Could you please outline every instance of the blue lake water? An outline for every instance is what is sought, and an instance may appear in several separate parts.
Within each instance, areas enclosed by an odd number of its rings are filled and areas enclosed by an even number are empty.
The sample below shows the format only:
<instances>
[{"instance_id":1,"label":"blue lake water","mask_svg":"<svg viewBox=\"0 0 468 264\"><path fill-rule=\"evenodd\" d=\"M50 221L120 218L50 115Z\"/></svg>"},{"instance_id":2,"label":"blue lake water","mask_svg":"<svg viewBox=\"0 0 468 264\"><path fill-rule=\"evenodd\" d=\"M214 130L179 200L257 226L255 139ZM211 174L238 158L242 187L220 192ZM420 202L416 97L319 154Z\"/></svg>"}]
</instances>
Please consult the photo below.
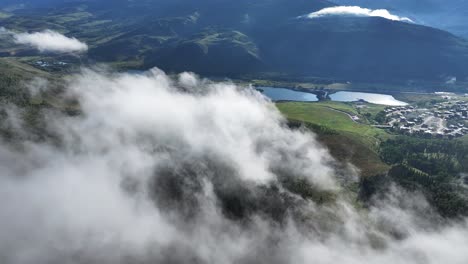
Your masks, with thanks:
<instances>
[{"instance_id":1,"label":"blue lake water","mask_svg":"<svg viewBox=\"0 0 468 264\"><path fill-rule=\"evenodd\" d=\"M364 100L370 103L382 105L395 106L400 106L407 105L407 103L400 101L396 100L393 96L384 94L368 93L358 92L354 92L342 91L329 95L332 101L347 102L352 102L362 100Z\"/></svg>"},{"instance_id":2,"label":"blue lake water","mask_svg":"<svg viewBox=\"0 0 468 264\"><path fill-rule=\"evenodd\" d=\"M282 101L280 100L289 101L305 101L309 102L318 101L318 99L316 95L315 94L297 91L291 90L292 89L279 88L263 87L259 87L259 89L263 90L263 94L271 99L271 100L276 101Z\"/></svg>"},{"instance_id":3,"label":"blue lake water","mask_svg":"<svg viewBox=\"0 0 468 264\"><path fill-rule=\"evenodd\" d=\"M353 102L361 100L364 100L370 103L383 105L394 106L399 106L408 105L404 102L396 100L393 96L384 94L371 93L355 92L342 91L329 95L332 101L347 102ZM310 102L319 101L316 95L311 93L296 91L289 89L283 88L259 87L259 89L263 90L263 94L270 98L271 100L276 101L303 101Z\"/></svg>"}]
</instances>

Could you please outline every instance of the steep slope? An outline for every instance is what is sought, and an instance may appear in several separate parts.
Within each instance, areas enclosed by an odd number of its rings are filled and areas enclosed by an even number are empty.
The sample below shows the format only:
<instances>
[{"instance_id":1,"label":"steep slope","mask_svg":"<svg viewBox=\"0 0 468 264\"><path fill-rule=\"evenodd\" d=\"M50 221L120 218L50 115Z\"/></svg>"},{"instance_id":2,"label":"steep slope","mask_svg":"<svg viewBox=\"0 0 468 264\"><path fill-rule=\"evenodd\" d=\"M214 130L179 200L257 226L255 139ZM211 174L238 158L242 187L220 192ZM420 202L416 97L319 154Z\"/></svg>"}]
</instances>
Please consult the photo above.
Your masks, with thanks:
<instances>
[{"instance_id":1,"label":"steep slope","mask_svg":"<svg viewBox=\"0 0 468 264\"><path fill-rule=\"evenodd\" d=\"M27 101L28 93L26 89L21 85L25 82L34 78L39 77L48 78L51 76L46 73L36 69L30 66L20 63L14 60L0 58L0 101L13 102L17 104L23 104Z\"/></svg>"}]
</instances>

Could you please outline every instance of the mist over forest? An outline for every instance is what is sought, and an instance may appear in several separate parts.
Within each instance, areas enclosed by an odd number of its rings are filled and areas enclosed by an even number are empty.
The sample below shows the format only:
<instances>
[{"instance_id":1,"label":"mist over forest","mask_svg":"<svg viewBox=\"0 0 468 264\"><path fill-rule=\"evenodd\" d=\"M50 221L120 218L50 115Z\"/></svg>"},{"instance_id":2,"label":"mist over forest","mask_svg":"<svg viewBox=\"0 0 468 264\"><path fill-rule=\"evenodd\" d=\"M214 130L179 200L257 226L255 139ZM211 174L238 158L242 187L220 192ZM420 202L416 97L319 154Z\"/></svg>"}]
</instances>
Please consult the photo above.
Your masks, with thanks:
<instances>
[{"instance_id":1,"label":"mist over forest","mask_svg":"<svg viewBox=\"0 0 468 264\"><path fill-rule=\"evenodd\" d=\"M422 194L407 192L395 186L388 186L386 191L357 207L355 199L345 190L347 186L357 181L359 174L351 164L339 164L309 131L289 128L284 119L269 100L256 91L229 83L212 82L190 73L184 73L172 78L156 68L142 74L119 74L100 69L87 70L67 79L62 96L75 98L80 107L80 115L71 115L51 109L43 109L40 119L45 123L43 137L37 141L19 118L21 110L11 105L3 105L3 125L16 132L10 141L2 141L0 165L2 173L0 192L1 199L0 258L3 263L150 263L158 262L167 263L253 263L333 263L339 261L359 264L364 257L370 263L463 263L468 257L463 249L468 245L466 220L448 221L439 216L429 205ZM29 85L32 90L39 85L37 80Z\"/></svg>"},{"instance_id":2,"label":"mist over forest","mask_svg":"<svg viewBox=\"0 0 468 264\"><path fill-rule=\"evenodd\" d=\"M414 1L239 0L112 1L69 0L1 1L0 12L0 263L10 264L177 264L181 263L272 264L359 264L468 264L468 71L468 44L462 22L464 2ZM449 18L446 23L436 23L441 16Z\"/></svg>"}]
</instances>

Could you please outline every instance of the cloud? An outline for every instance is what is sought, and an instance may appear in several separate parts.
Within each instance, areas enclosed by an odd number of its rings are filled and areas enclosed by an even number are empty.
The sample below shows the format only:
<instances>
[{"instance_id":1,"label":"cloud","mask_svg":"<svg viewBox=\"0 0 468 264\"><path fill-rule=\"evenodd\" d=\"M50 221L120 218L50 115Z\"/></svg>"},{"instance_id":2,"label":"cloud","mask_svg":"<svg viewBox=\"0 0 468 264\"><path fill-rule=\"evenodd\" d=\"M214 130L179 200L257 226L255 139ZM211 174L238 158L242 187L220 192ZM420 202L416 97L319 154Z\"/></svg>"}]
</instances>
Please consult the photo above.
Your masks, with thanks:
<instances>
[{"instance_id":1,"label":"cloud","mask_svg":"<svg viewBox=\"0 0 468 264\"><path fill-rule=\"evenodd\" d=\"M67 80L65 97L78 100L81 114L71 116L49 108L41 110L44 125L38 130L47 136L39 140L30 140L28 124L21 120L22 110L2 104L7 111L0 111L1 124L9 124L22 134L0 142L0 257L2 263L16 264L33 263L194 263L356 263L397 264L438 263L465 264L468 257L468 228L465 222L451 223L440 220L420 195L391 189L386 197L367 209L356 209L340 186L340 181L349 174L340 171L326 149L308 131L288 129L284 119L272 103L258 92L229 83L214 83L187 72L173 79L157 68L142 74L118 74L99 70L87 70ZM318 193L329 192L334 199L324 204L305 199L286 188L286 181L301 179ZM30 86L38 85L38 90L44 91L47 84L36 79Z\"/></svg>"},{"instance_id":2,"label":"cloud","mask_svg":"<svg viewBox=\"0 0 468 264\"><path fill-rule=\"evenodd\" d=\"M375 10L364 8L357 6L337 6L325 8L307 15L308 18L316 18L328 16L352 16L375 17L380 17L391 20L397 21L410 22L414 22L410 18L404 17L400 17L396 15L391 14L388 10L384 9L377 9Z\"/></svg>"},{"instance_id":3,"label":"cloud","mask_svg":"<svg viewBox=\"0 0 468 264\"><path fill-rule=\"evenodd\" d=\"M457 80L457 78L452 76L448 77L446 79L446 84L456 84Z\"/></svg>"},{"instance_id":4,"label":"cloud","mask_svg":"<svg viewBox=\"0 0 468 264\"><path fill-rule=\"evenodd\" d=\"M75 38L70 38L63 35L57 32L50 30L44 30L46 31L31 33L12 33L14 40L17 44L29 45L37 49L41 52L73 53L75 52L79 53L88 51L88 45L80 41Z\"/></svg>"}]
</instances>

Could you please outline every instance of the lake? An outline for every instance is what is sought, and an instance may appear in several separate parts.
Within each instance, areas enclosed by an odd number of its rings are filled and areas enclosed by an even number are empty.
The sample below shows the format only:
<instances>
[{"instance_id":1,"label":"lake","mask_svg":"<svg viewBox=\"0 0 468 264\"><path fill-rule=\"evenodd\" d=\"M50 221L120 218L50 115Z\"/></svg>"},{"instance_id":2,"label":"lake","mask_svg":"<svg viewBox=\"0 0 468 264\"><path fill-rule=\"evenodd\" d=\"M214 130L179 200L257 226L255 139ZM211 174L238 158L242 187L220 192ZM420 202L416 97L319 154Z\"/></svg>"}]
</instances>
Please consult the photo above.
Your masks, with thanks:
<instances>
[{"instance_id":1,"label":"lake","mask_svg":"<svg viewBox=\"0 0 468 264\"><path fill-rule=\"evenodd\" d=\"M384 94L356 92L341 91L329 95L332 101L347 102L353 102L361 100L364 100L370 103L383 105L394 106L400 106L407 105L407 103L400 101L396 100L393 96ZM271 100L276 101L300 101L311 102L318 101L317 95L310 93L304 92L283 88L262 87L258 87L258 89L263 90L263 94L270 98Z\"/></svg>"},{"instance_id":2,"label":"lake","mask_svg":"<svg viewBox=\"0 0 468 264\"><path fill-rule=\"evenodd\" d=\"M370 103L382 105L395 106L403 106L408 104L401 101L396 100L393 96L384 94L368 93L358 92L354 92L342 91L329 95L332 101L347 102L352 102L362 100L364 100Z\"/></svg>"},{"instance_id":3,"label":"lake","mask_svg":"<svg viewBox=\"0 0 468 264\"><path fill-rule=\"evenodd\" d=\"M296 91L290 89L280 88L264 87L260 87L257 89L263 90L263 94L269 98L274 101L302 101L311 102L318 101L318 99L316 95L311 93Z\"/></svg>"}]
</instances>

